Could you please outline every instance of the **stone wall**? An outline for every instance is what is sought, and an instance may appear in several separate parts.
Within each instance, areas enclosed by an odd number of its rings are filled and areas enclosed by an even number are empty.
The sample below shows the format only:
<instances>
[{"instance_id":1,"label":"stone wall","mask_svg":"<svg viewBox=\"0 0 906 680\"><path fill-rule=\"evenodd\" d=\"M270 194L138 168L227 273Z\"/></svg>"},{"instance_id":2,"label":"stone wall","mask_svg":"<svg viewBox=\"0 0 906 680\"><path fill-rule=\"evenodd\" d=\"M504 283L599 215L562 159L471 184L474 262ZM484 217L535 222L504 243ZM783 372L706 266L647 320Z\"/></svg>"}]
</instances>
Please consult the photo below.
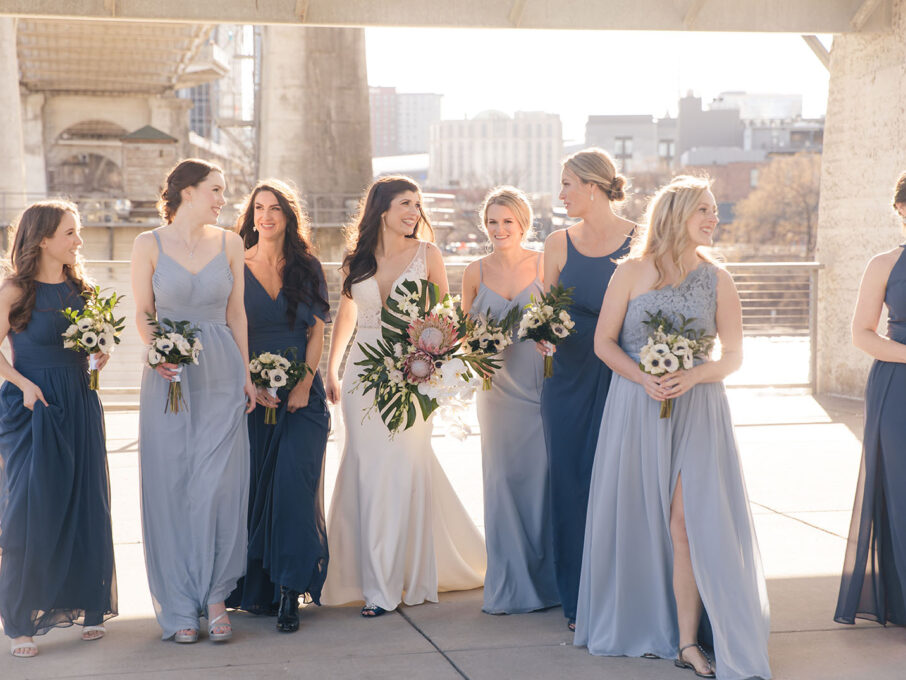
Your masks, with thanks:
<instances>
[{"instance_id":1,"label":"stone wall","mask_svg":"<svg viewBox=\"0 0 906 680\"><path fill-rule=\"evenodd\" d=\"M899 173L906 169L906 0L895 0L893 10L893 33L871 35L849 34L835 37L831 55L831 73L822 165L822 178L817 249L817 259L826 266L819 276L818 338L818 392L856 396L862 395L871 359L851 346L850 322L862 272L872 255L892 248L903 241L899 220L891 208L892 188Z\"/></svg>"}]
</instances>

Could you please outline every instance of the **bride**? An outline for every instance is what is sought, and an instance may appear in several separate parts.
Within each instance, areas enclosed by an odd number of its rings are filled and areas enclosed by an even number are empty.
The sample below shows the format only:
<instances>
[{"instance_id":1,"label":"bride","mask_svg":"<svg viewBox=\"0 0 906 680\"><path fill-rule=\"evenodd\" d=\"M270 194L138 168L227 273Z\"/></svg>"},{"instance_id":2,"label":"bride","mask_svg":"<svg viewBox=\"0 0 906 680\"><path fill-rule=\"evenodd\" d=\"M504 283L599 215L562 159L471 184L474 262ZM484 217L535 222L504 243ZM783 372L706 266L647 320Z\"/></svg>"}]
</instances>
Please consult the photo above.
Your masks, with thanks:
<instances>
[{"instance_id":1,"label":"bride","mask_svg":"<svg viewBox=\"0 0 906 680\"><path fill-rule=\"evenodd\" d=\"M331 550L331 561L322 599L327 605L363 601L362 616L374 617L395 609L402 602L408 605L437 600L437 592L481 587L486 567L485 543L449 483L431 448L432 422L419 419L414 426L392 438L378 413L365 414L373 398L363 394L354 363L364 357L357 343L373 343L381 337L380 316L383 302L403 279L426 279L438 285L442 296L448 292L447 276L439 249L421 237L433 238L433 231L421 205L420 187L407 177L383 177L371 185L352 234L351 248L343 263L343 288L329 348L327 394L332 403L340 402L345 426L345 443L328 518L328 537ZM358 328L341 383L338 377L340 363L357 322Z\"/></svg>"}]
</instances>

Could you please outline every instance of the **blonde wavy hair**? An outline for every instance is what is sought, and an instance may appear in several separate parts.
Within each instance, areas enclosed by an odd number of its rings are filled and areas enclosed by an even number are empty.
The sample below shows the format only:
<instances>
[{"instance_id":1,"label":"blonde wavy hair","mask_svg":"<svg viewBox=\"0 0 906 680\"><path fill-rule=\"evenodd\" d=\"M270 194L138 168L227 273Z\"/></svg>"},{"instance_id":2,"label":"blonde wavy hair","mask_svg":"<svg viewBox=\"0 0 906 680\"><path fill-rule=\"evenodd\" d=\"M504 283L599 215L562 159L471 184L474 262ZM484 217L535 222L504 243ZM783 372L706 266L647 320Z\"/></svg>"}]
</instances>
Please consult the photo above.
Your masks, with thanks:
<instances>
[{"instance_id":1,"label":"blonde wavy hair","mask_svg":"<svg viewBox=\"0 0 906 680\"><path fill-rule=\"evenodd\" d=\"M569 156L562 162L562 166L572 172L583 182L596 184L611 202L623 201L626 196L625 192L628 182L625 177L617 173L615 164L611 156L604 150L596 147L592 147L576 152Z\"/></svg>"},{"instance_id":2,"label":"blonde wavy hair","mask_svg":"<svg viewBox=\"0 0 906 680\"><path fill-rule=\"evenodd\" d=\"M528 198L524 192L517 188L510 186L500 186L491 190L485 198L479 211L482 227L486 234L488 221L487 212L492 205L499 205L510 209L522 229L521 243L524 243L532 233L533 225L533 211Z\"/></svg>"},{"instance_id":3,"label":"blonde wavy hair","mask_svg":"<svg viewBox=\"0 0 906 680\"><path fill-rule=\"evenodd\" d=\"M628 258L634 259L651 258L659 275L654 288L660 288L666 279L663 263L670 260L680 272L680 280L688 274L681 260L681 256L689 244L689 237L686 225L699 205L705 193L710 191L712 182L709 178L684 175L680 175L659 190L651 200L648 206L642 228L635 238ZM699 255L709 262L716 262L708 253L699 251Z\"/></svg>"}]
</instances>

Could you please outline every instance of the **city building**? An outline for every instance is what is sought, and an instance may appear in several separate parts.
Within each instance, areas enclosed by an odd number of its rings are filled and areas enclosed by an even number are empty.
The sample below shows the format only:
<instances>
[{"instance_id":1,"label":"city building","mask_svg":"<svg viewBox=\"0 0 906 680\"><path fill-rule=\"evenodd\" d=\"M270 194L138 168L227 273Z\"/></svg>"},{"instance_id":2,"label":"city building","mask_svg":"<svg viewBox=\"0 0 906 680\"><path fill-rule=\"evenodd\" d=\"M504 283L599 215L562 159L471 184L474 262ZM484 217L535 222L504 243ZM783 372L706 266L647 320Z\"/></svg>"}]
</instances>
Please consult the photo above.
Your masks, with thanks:
<instances>
[{"instance_id":1,"label":"city building","mask_svg":"<svg viewBox=\"0 0 906 680\"><path fill-rule=\"evenodd\" d=\"M370 120L372 144L372 155L378 157L399 155L399 117L398 100L396 89L392 87L378 87L370 86L369 91Z\"/></svg>"},{"instance_id":2,"label":"city building","mask_svg":"<svg viewBox=\"0 0 906 680\"><path fill-rule=\"evenodd\" d=\"M369 92L373 157L378 157L426 153L429 147L430 127L441 119L441 105L442 95L431 93L398 93L395 87L377 87L371 86Z\"/></svg>"},{"instance_id":3,"label":"city building","mask_svg":"<svg viewBox=\"0 0 906 680\"><path fill-rule=\"evenodd\" d=\"M650 115L598 115L589 117L586 126L585 146L605 148L614 158L620 170L625 173L669 170L674 164L676 149L676 119L667 117L658 120Z\"/></svg>"},{"instance_id":4,"label":"city building","mask_svg":"<svg viewBox=\"0 0 906 680\"><path fill-rule=\"evenodd\" d=\"M513 117L498 111L485 111L470 119L440 121L431 128L430 160L427 183L433 188L440 189L460 187L490 187L500 184L513 184L530 193L558 194L559 190L560 166L563 150L562 127L559 115L539 112L516 112Z\"/></svg>"}]
</instances>

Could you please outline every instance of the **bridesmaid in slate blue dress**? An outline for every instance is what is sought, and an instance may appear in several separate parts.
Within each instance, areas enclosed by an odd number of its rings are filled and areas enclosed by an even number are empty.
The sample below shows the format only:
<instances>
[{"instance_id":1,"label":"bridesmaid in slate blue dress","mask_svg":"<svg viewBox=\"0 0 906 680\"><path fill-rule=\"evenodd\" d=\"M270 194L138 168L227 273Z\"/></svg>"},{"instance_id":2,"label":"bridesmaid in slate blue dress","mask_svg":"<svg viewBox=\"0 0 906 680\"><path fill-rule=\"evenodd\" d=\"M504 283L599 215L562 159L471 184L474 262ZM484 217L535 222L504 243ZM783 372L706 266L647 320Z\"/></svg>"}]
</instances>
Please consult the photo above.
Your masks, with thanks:
<instances>
[{"instance_id":1,"label":"bridesmaid in slate blue dress","mask_svg":"<svg viewBox=\"0 0 906 680\"><path fill-rule=\"evenodd\" d=\"M251 462L249 509L249 541L246 574L226 604L259 614L278 614L277 630L290 633L299 629L298 602L300 594L318 605L328 566L328 549L324 516L322 471L330 421L322 379L318 372L306 376L291 391L281 390L275 398L259 387L258 404L276 407L276 425L264 424L265 408L257 408L248 416ZM324 324L330 320L326 284L319 261L314 257L308 235L309 226L293 189L276 179L257 183L237 221L246 248L245 297L251 353L272 352L291 357L287 350L295 351L295 358L317 370L324 343Z\"/></svg>"},{"instance_id":2,"label":"bridesmaid in slate blue dress","mask_svg":"<svg viewBox=\"0 0 906 680\"><path fill-rule=\"evenodd\" d=\"M38 653L32 638L58 626L83 625L83 640L96 640L104 635L103 621L116 615L116 589L103 414L97 393L89 389L86 355L64 348L62 334L70 324L60 311L68 307L79 309L85 305L80 293L88 289L78 251L82 243L77 208L69 202L51 201L31 205L18 221L9 257L10 271L0 290L0 338L9 336L12 348L13 366L0 354L0 375L5 381L0 391L0 566L0 617L14 657L32 657ZM106 363L106 355L101 354L100 366Z\"/></svg>"},{"instance_id":3,"label":"bridesmaid in slate blue dress","mask_svg":"<svg viewBox=\"0 0 906 680\"><path fill-rule=\"evenodd\" d=\"M141 385L139 435L143 533L148 582L163 638L189 644L198 640L199 616L207 617L209 639L220 643L233 635L224 601L244 573L247 543L248 454L249 446L245 414L255 407L256 394L248 369L247 324L244 303L244 250L239 235L213 226L224 203L225 180L219 168L205 161L190 159L180 163L169 173L159 206L166 225L138 236L133 247L132 279L139 336L147 343L152 338L147 316L189 321L198 326L203 347L198 364L185 366L180 379L188 409L173 413L164 412L169 379L175 375L172 364L145 367Z\"/></svg>"},{"instance_id":4,"label":"bridesmaid in slate blue dress","mask_svg":"<svg viewBox=\"0 0 906 680\"><path fill-rule=\"evenodd\" d=\"M864 274L852 323L853 345L875 358L866 385L863 454L835 618L838 623L854 624L856 616L887 624L906 625L906 498L902 492L906 483L906 419L902 413L906 400L906 247L902 245L872 258ZM905 172L898 178L892 203L906 226L906 176ZM887 336L878 335L877 329L884 304L888 311Z\"/></svg>"},{"instance_id":5,"label":"bridesmaid in slate blue dress","mask_svg":"<svg viewBox=\"0 0 906 680\"><path fill-rule=\"evenodd\" d=\"M548 463L541 422L540 397L543 378L543 360L531 343L515 343L502 351L502 366L494 375L491 390L478 392L476 400L481 434L484 492L485 537L489 563L485 577L483 611L493 614L519 613L548 608L560 604L554 572ZM483 225L494 252L470 264L463 273L462 309L468 313L502 320L512 309L521 309L541 293L542 255L521 245L532 231L532 209L523 192L511 187L499 187L487 195L481 211Z\"/></svg>"},{"instance_id":6,"label":"bridesmaid in slate blue dress","mask_svg":"<svg viewBox=\"0 0 906 680\"><path fill-rule=\"evenodd\" d=\"M570 217L581 219L578 223L566 229L555 231L546 239L544 261L544 287L549 288L559 282L574 289L570 311L576 330L557 346L553 361L555 375L544 382L541 402L545 438L550 464L551 501L556 577L564 615L571 630L575 629L576 602L581 564L589 484L598 431L612 372L593 352L593 336L602 301L617 260L629 253L630 237L635 225L615 214L612 204L625 198L625 178L617 173L613 161L605 151L591 148L573 154L563 162L560 197Z\"/></svg>"},{"instance_id":7,"label":"bridesmaid in slate blue dress","mask_svg":"<svg viewBox=\"0 0 906 680\"><path fill-rule=\"evenodd\" d=\"M675 666L723 680L770 679L768 657L769 611L764 578L723 379L742 365L742 322L740 302L731 277L698 250L711 244L718 221L717 206L706 179L678 176L652 199L646 233L634 247L632 257L620 263L608 287L595 336L595 352L615 371L600 427L591 482L574 643L597 655L655 656L674 660ZM643 322L659 310L678 323L680 315L693 320L694 327L720 339L721 356L657 378L639 368L639 353L650 332ZM712 662L698 643L703 609L711 625L716 662ZM672 416L660 418L660 408L664 399L674 399Z\"/></svg>"}]
</instances>

